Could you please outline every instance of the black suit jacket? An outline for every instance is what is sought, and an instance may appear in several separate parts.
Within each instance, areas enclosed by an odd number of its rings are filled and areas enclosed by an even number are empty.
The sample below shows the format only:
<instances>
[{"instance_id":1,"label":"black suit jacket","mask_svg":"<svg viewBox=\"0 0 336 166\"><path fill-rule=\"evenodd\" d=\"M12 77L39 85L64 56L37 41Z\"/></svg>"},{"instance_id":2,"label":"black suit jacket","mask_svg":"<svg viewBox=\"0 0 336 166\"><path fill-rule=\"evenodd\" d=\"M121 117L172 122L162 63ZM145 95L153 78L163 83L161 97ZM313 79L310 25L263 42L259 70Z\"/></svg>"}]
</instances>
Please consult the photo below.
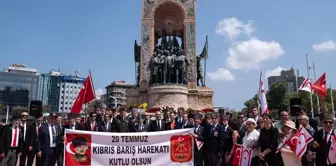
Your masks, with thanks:
<instances>
[{"instance_id":1,"label":"black suit jacket","mask_svg":"<svg viewBox=\"0 0 336 166\"><path fill-rule=\"evenodd\" d=\"M4 155L6 156L8 152L11 147L12 135L12 125L10 124L5 126L4 127L2 133L0 137L1 142L0 145L0 154L2 153L6 154ZM19 131L20 130L17 150L17 154L21 152L22 152L23 146L23 129L20 125L19 127Z\"/></svg>"},{"instance_id":2,"label":"black suit jacket","mask_svg":"<svg viewBox=\"0 0 336 166\"><path fill-rule=\"evenodd\" d=\"M116 131L115 126L116 125L110 122L103 122L101 125L101 130L104 132L115 132ZM108 128L106 128L106 127L108 123Z\"/></svg>"},{"instance_id":3,"label":"black suit jacket","mask_svg":"<svg viewBox=\"0 0 336 166\"><path fill-rule=\"evenodd\" d=\"M217 124L215 128L211 128L213 127L209 126L209 133L204 134L205 136L206 148L207 148L209 153L214 154L222 153L224 152L224 148L225 136L224 128L222 125L218 124Z\"/></svg>"},{"instance_id":4,"label":"black suit jacket","mask_svg":"<svg viewBox=\"0 0 336 166\"><path fill-rule=\"evenodd\" d=\"M38 136L37 147L37 152L42 152L42 155L47 153L50 148L50 142L49 125L47 124L43 124L40 129L40 132ZM61 150L61 139L62 131L59 131L55 125L56 135L56 145L55 147L57 152Z\"/></svg>"},{"instance_id":5,"label":"black suit jacket","mask_svg":"<svg viewBox=\"0 0 336 166\"><path fill-rule=\"evenodd\" d=\"M34 151L36 148L37 140L37 136L38 134L36 129L36 125L34 122L32 125L28 125L27 127L27 131L25 143L23 149L24 151L28 151L29 146L33 147Z\"/></svg>"},{"instance_id":6,"label":"black suit jacket","mask_svg":"<svg viewBox=\"0 0 336 166\"><path fill-rule=\"evenodd\" d=\"M94 130L92 130L91 125L91 121L89 121L85 123L84 126L85 130L88 131L102 131L101 126L101 125L97 120L95 123Z\"/></svg>"},{"instance_id":7,"label":"black suit jacket","mask_svg":"<svg viewBox=\"0 0 336 166\"><path fill-rule=\"evenodd\" d=\"M182 122L179 122L179 117L176 117L175 120L175 125L174 129L182 129L183 119L181 116L182 119Z\"/></svg>"},{"instance_id":8,"label":"black suit jacket","mask_svg":"<svg viewBox=\"0 0 336 166\"><path fill-rule=\"evenodd\" d=\"M150 128L150 131L154 132L157 131L162 131L166 130L166 126L164 125L166 125L165 120L160 120L161 125L161 129L160 126L157 125L157 120L153 120L155 121L152 121Z\"/></svg>"},{"instance_id":9,"label":"black suit jacket","mask_svg":"<svg viewBox=\"0 0 336 166\"><path fill-rule=\"evenodd\" d=\"M318 148L314 148L311 150L316 152L316 156L315 163L317 166L324 166L326 165L329 152L329 151L331 144L331 137L332 137L334 132L332 130L331 134L332 133L329 140L328 139L328 143L324 143L326 142L323 140L324 131L322 130L316 131L313 137L315 142L316 140L319 145L319 147Z\"/></svg>"},{"instance_id":10,"label":"black suit jacket","mask_svg":"<svg viewBox=\"0 0 336 166\"><path fill-rule=\"evenodd\" d=\"M147 124L142 124L142 125L142 129L140 124L136 124L138 125L135 125L136 132L147 132L148 126Z\"/></svg>"}]
</instances>

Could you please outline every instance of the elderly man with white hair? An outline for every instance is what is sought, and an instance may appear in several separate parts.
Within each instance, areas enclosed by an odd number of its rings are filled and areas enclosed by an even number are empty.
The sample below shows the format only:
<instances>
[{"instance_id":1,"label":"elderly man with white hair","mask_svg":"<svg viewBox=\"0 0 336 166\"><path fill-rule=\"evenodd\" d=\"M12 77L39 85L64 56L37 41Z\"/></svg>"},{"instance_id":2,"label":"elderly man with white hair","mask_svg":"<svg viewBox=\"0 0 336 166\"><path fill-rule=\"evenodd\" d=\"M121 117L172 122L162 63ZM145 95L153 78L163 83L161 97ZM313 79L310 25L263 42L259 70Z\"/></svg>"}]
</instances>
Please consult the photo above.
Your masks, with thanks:
<instances>
[{"instance_id":1,"label":"elderly man with white hair","mask_svg":"<svg viewBox=\"0 0 336 166\"><path fill-rule=\"evenodd\" d=\"M309 125L309 117L306 115L302 115L297 118L298 123L304 127L311 136L313 136L315 132L314 128Z\"/></svg>"}]
</instances>

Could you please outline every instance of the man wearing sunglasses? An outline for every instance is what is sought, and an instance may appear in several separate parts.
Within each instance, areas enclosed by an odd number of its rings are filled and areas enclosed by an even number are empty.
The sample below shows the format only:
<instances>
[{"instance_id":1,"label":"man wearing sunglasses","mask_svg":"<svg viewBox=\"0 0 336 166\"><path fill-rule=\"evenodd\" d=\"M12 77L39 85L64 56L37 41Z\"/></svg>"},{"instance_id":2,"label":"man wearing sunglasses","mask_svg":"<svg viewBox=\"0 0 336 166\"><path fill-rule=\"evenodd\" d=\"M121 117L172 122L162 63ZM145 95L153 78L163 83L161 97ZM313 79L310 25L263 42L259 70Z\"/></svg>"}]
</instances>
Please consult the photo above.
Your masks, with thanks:
<instances>
[{"instance_id":1,"label":"man wearing sunglasses","mask_svg":"<svg viewBox=\"0 0 336 166\"><path fill-rule=\"evenodd\" d=\"M334 115L330 113L325 113L324 117L323 115L322 125L322 129L316 132L315 131L314 137L313 135L314 140L312 144L312 151L317 153L316 154L315 165L320 166L327 166L327 162L329 150L331 145L331 139L334 134L333 123L334 119ZM308 159L312 159L312 154L313 153L309 152L307 157Z\"/></svg>"}]
</instances>

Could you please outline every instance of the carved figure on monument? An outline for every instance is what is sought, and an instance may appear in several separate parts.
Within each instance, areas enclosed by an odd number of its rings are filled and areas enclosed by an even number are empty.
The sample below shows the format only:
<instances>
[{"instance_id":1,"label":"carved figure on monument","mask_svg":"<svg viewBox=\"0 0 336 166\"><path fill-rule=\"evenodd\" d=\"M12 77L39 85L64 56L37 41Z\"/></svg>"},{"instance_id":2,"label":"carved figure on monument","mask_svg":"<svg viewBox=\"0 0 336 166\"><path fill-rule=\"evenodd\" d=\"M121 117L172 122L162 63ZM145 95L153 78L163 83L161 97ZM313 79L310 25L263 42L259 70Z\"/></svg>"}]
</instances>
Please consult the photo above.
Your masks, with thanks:
<instances>
[{"instance_id":1,"label":"carved figure on monument","mask_svg":"<svg viewBox=\"0 0 336 166\"><path fill-rule=\"evenodd\" d=\"M197 68L197 86L200 86L199 82L201 82L201 85L204 86L205 86L205 79L203 73L203 68L201 64L202 59L204 59L204 68L206 68L206 61L208 57L208 38L206 35L206 41L202 52L199 56L195 56L198 58L196 58Z\"/></svg>"},{"instance_id":2,"label":"carved figure on monument","mask_svg":"<svg viewBox=\"0 0 336 166\"><path fill-rule=\"evenodd\" d=\"M162 53L162 52L157 46L156 50L154 50L153 56L151 60L150 66L151 76L152 83L160 83L160 79L162 76L162 64L163 64L161 59L160 58L160 57Z\"/></svg>"},{"instance_id":3,"label":"carved figure on monument","mask_svg":"<svg viewBox=\"0 0 336 166\"><path fill-rule=\"evenodd\" d=\"M175 62L174 61L174 57L172 56L170 51L168 51L172 49L168 48L164 51L165 56L164 63L163 78L163 82L164 84L169 83L171 83L172 79L173 69L174 71L174 66Z\"/></svg>"},{"instance_id":4,"label":"carved figure on monument","mask_svg":"<svg viewBox=\"0 0 336 166\"><path fill-rule=\"evenodd\" d=\"M134 58L136 70L136 81L137 79L136 85L139 86L140 80L140 60L141 50L141 46L138 45L136 40L135 39L134 46Z\"/></svg>"},{"instance_id":5,"label":"carved figure on monument","mask_svg":"<svg viewBox=\"0 0 336 166\"><path fill-rule=\"evenodd\" d=\"M176 83L180 83L183 84L185 83L184 79L185 81L185 75L187 66L189 63L188 59L186 57L183 53L183 50L180 48L178 48L177 51L177 56L175 58L175 71Z\"/></svg>"}]
</instances>

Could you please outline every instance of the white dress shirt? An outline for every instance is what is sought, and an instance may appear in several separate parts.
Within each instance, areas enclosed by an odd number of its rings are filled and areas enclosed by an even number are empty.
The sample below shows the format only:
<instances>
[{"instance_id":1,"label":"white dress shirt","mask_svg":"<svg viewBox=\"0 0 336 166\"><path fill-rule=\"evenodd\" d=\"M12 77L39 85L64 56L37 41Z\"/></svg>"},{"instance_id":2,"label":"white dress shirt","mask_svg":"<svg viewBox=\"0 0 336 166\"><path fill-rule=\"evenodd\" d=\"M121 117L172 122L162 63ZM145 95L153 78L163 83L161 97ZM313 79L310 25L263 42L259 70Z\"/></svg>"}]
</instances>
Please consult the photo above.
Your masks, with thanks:
<instances>
[{"instance_id":1,"label":"white dress shirt","mask_svg":"<svg viewBox=\"0 0 336 166\"><path fill-rule=\"evenodd\" d=\"M57 146L55 145L57 144L53 143L53 136L52 131L53 129L56 135L56 131L54 126L48 125L49 132L50 142L50 147L53 148Z\"/></svg>"}]
</instances>

